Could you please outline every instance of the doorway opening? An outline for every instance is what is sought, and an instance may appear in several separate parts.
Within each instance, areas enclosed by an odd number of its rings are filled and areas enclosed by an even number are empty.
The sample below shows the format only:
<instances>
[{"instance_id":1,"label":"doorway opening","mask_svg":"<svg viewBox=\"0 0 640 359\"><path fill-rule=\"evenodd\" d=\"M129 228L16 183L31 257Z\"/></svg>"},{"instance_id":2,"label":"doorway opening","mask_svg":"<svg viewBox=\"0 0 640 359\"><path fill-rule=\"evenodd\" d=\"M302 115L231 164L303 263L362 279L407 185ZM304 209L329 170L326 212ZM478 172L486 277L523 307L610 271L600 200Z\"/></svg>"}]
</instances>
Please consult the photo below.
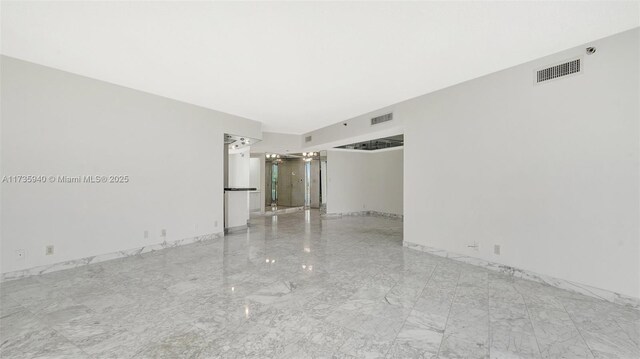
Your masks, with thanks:
<instances>
[{"instance_id":1,"label":"doorway opening","mask_svg":"<svg viewBox=\"0 0 640 359\"><path fill-rule=\"evenodd\" d=\"M304 165L305 169L305 184L304 188L305 194L304 206L308 208L310 208L311 204L311 163L310 161L306 161Z\"/></svg>"},{"instance_id":2,"label":"doorway opening","mask_svg":"<svg viewBox=\"0 0 640 359\"><path fill-rule=\"evenodd\" d=\"M278 198L278 162L273 161L271 167L271 206L277 206Z\"/></svg>"},{"instance_id":3,"label":"doorway opening","mask_svg":"<svg viewBox=\"0 0 640 359\"><path fill-rule=\"evenodd\" d=\"M318 152L305 152L305 153L281 154L275 154L267 153L265 156L265 186L267 195L265 199L265 211L273 211L287 209L320 208L320 156Z\"/></svg>"}]
</instances>

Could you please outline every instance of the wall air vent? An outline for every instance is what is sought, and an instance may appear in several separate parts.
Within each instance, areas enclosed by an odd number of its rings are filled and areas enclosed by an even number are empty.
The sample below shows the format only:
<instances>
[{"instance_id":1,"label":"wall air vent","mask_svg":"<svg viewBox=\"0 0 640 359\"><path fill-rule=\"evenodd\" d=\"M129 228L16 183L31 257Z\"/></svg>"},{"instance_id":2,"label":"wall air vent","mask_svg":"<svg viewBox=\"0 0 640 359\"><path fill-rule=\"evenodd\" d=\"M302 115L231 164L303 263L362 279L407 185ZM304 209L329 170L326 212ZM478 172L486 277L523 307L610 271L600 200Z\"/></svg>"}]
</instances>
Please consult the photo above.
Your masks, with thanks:
<instances>
[{"instance_id":1,"label":"wall air vent","mask_svg":"<svg viewBox=\"0 0 640 359\"><path fill-rule=\"evenodd\" d=\"M390 113L383 115L372 118L371 119L371 125L376 125L381 123L386 122L393 120L393 113Z\"/></svg>"},{"instance_id":2,"label":"wall air vent","mask_svg":"<svg viewBox=\"0 0 640 359\"><path fill-rule=\"evenodd\" d=\"M305 142L311 142L312 140L312 136L306 136L305 138Z\"/></svg>"},{"instance_id":3,"label":"wall air vent","mask_svg":"<svg viewBox=\"0 0 640 359\"><path fill-rule=\"evenodd\" d=\"M582 71L581 64L581 59L577 59L566 62L553 66L541 69L536 72L536 83L540 83L555 79L561 77L579 73Z\"/></svg>"}]
</instances>

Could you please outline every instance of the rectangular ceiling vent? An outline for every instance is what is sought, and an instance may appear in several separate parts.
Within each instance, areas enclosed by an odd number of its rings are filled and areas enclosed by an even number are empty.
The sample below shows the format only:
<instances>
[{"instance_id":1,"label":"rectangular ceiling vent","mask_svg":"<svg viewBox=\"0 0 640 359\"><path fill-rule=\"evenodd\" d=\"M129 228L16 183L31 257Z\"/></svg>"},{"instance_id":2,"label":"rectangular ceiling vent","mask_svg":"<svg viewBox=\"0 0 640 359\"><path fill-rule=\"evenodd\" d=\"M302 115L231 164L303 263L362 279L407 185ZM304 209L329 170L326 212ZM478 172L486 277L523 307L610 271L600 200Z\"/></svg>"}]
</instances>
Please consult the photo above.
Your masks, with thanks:
<instances>
[{"instance_id":1,"label":"rectangular ceiling vent","mask_svg":"<svg viewBox=\"0 0 640 359\"><path fill-rule=\"evenodd\" d=\"M393 113L390 113L383 115L372 118L371 119L371 125L376 125L381 123L386 122L393 120Z\"/></svg>"},{"instance_id":2,"label":"rectangular ceiling vent","mask_svg":"<svg viewBox=\"0 0 640 359\"><path fill-rule=\"evenodd\" d=\"M311 142L312 140L312 136L306 136L305 138L305 142Z\"/></svg>"},{"instance_id":3,"label":"rectangular ceiling vent","mask_svg":"<svg viewBox=\"0 0 640 359\"><path fill-rule=\"evenodd\" d=\"M536 83L540 83L566 76L579 73L581 72L581 59L576 59L564 63L542 69L538 70L536 73Z\"/></svg>"}]
</instances>

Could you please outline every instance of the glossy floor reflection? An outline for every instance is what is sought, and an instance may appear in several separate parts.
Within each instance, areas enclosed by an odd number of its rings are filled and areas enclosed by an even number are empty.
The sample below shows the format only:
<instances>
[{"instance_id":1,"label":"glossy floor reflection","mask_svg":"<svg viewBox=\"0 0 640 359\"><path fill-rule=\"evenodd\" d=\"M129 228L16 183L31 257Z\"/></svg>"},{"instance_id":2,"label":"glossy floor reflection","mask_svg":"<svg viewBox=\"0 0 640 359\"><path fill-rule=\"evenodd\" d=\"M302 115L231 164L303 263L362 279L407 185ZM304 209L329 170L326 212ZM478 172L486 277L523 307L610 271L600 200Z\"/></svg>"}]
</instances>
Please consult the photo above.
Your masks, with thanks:
<instances>
[{"instance_id":1,"label":"glossy floor reflection","mask_svg":"<svg viewBox=\"0 0 640 359\"><path fill-rule=\"evenodd\" d=\"M254 219L249 233L235 234L219 239L1 284L0 354L4 358L256 358L380 358L639 358L640 315L638 311L528 281L518 279L402 247L402 221L379 217L349 217L321 220L317 212L304 212Z\"/></svg>"}]
</instances>

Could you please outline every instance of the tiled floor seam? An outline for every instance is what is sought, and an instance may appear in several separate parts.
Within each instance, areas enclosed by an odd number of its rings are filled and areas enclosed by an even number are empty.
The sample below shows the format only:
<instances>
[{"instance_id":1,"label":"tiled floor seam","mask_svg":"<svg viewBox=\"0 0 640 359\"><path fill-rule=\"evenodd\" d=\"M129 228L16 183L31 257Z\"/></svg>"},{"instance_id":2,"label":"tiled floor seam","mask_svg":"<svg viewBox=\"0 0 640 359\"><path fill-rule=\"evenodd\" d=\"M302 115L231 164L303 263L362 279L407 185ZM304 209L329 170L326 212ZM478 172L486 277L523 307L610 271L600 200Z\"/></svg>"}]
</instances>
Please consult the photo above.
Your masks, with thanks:
<instances>
[{"instance_id":1,"label":"tiled floor seam","mask_svg":"<svg viewBox=\"0 0 640 359\"><path fill-rule=\"evenodd\" d=\"M538 349L538 354L542 355L542 351L536 334L535 332L535 328L531 316L528 305L523 294L520 292L516 286L513 286L514 290L519 294L523 301L529 322L531 326L533 335L536 342L536 345Z\"/></svg>"},{"instance_id":2,"label":"tiled floor seam","mask_svg":"<svg viewBox=\"0 0 640 359\"><path fill-rule=\"evenodd\" d=\"M487 279L487 307L488 319L487 317L488 330L487 351L489 359L491 358L492 329L491 322L491 315L490 282L491 278L488 274Z\"/></svg>"},{"instance_id":3,"label":"tiled floor seam","mask_svg":"<svg viewBox=\"0 0 640 359\"><path fill-rule=\"evenodd\" d=\"M456 286L454 290L454 294L450 304L449 309L443 330L443 336L437 352L436 357L439 357L442 345L445 339L445 335L447 327L451 313L451 310L456 299L457 291L459 283L459 280L461 276L462 272L459 272L458 275L456 282Z\"/></svg>"},{"instance_id":4,"label":"tiled floor seam","mask_svg":"<svg viewBox=\"0 0 640 359\"><path fill-rule=\"evenodd\" d=\"M400 332L406 323L409 317L417 304L417 302L424 292L432 278L439 265L439 262L434 268L429 276L429 277L419 294L418 296L418 300L415 301L410 311L409 310L409 314L405 319L403 323L400 327L400 329L392 341L391 347L388 349L384 356L386 358L389 352L393 347L395 343Z\"/></svg>"},{"instance_id":5,"label":"tiled floor seam","mask_svg":"<svg viewBox=\"0 0 640 359\"><path fill-rule=\"evenodd\" d=\"M87 356L87 358L91 358L91 355L90 355L86 352L74 342L66 336L61 333L50 325L44 322L40 319L40 316L35 313L30 309L20 304L20 307L35 317L38 322L42 323L44 327L49 329L56 333L58 335L63 338L70 344L81 352ZM9 294L8 294L13 300L19 302Z\"/></svg>"},{"instance_id":6,"label":"tiled floor seam","mask_svg":"<svg viewBox=\"0 0 640 359\"><path fill-rule=\"evenodd\" d=\"M589 350L594 358L596 358L599 356L596 356L591 347L584 337L580 329L575 322L572 316L567 310L565 305L561 299L560 301L559 301L563 308L565 312L566 313L580 336L582 340Z\"/></svg>"},{"instance_id":7,"label":"tiled floor seam","mask_svg":"<svg viewBox=\"0 0 640 359\"><path fill-rule=\"evenodd\" d=\"M397 285L398 281L395 281L394 283L385 294L383 297L385 300L386 302L386 297L393 288ZM347 341L345 339L345 342L340 345L337 349L336 352L340 352L340 348L341 350L345 345ZM340 326L341 327L344 329L352 331L351 330L351 329ZM331 313L335 312L335 309L331 311ZM358 332L356 331L354 330L354 332ZM386 357L386 352L385 355Z\"/></svg>"},{"instance_id":8,"label":"tiled floor seam","mask_svg":"<svg viewBox=\"0 0 640 359\"><path fill-rule=\"evenodd\" d=\"M636 338L635 340L630 336L629 335L619 323L617 319L612 319L621 330L629 339L638 349L639 352L640 350L640 343L636 340L640 340L640 338Z\"/></svg>"}]
</instances>

